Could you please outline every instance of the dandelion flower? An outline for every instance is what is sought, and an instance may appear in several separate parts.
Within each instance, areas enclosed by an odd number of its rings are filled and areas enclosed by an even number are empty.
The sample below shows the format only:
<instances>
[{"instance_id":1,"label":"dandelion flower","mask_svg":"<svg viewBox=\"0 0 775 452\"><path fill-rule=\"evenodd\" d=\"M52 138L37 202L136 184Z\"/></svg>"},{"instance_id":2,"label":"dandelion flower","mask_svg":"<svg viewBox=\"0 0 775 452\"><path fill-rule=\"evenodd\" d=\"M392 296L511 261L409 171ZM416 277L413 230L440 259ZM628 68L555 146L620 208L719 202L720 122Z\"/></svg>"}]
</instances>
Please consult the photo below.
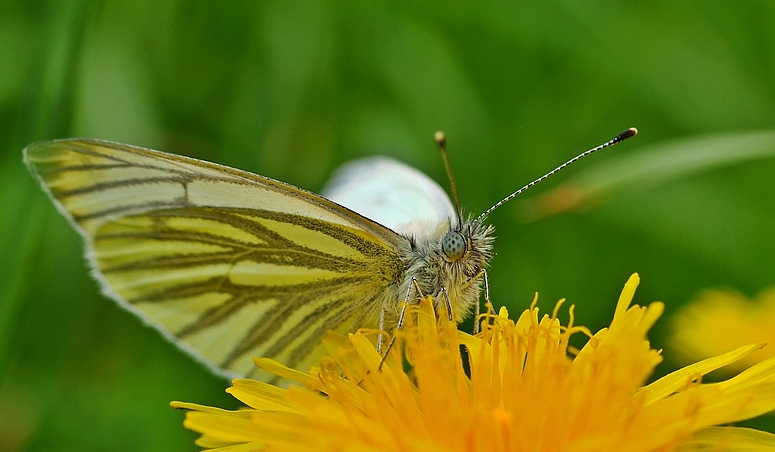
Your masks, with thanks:
<instances>
[{"instance_id":1,"label":"dandelion flower","mask_svg":"<svg viewBox=\"0 0 775 452\"><path fill-rule=\"evenodd\" d=\"M756 299L752 300L741 294L732 290L707 290L677 313L673 318L673 332L671 343L685 361L713 356L749 343L764 342L771 344L759 352L738 361L724 369L729 372L739 372L766 358L775 357L775 288L771 288L760 293Z\"/></svg>"},{"instance_id":2,"label":"dandelion flower","mask_svg":"<svg viewBox=\"0 0 775 452\"><path fill-rule=\"evenodd\" d=\"M662 303L630 306L639 277L633 274L623 290L610 326L594 334L573 323L573 306L567 326L557 319L560 302L552 314L540 317L535 303L514 321L505 309L485 321L482 333L475 337L459 331L443 317L437 322L431 301L424 299L412 313L383 365L366 330L345 337L329 335L324 344L330 356L308 374L293 370L266 359L256 359L256 365L280 377L297 381L301 386L283 388L251 380L235 380L228 391L250 408L232 411L173 401L172 406L188 410L184 426L202 434L197 443L201 447L227 451L269 450L358 451L604 451L734 450L775 447L775 435L750 429L714 426L754 417L775 408L775 359L765 361L722 383L700 384L700 376L743 358L761 346L753 345L691 365L646 385L646 381L661 360L660 352L651 348L645 335L663 311ZM577 351L567 344L573 333L590 337L585 346ZM460 354L461 344L466 350L468 372Z\"/></svg>"}]
</instances>

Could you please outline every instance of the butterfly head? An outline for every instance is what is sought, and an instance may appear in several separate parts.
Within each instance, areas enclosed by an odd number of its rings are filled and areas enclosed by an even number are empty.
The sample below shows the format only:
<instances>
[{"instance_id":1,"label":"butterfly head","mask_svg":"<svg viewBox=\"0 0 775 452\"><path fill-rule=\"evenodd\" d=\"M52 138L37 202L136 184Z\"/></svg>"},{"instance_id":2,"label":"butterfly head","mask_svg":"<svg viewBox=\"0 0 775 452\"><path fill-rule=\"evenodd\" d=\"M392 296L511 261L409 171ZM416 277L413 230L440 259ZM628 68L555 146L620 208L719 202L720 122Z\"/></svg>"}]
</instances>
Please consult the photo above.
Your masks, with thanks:
<instances>
[{"instance_id":1,"label":"butterfly head","mask_svg":"<svg viewBox=\"0 0 775 452\"><path fill-rule=\"evenodd\" d=\"M447 267L469 278L477 276L481 271L487 267L492 255L492 248L494 227L477 220L468 219L462 223L460 227L451 227L445 234L441 236L438 248L440 255Z\"/></svg>"},{"instance_id":2,"label":"butterfly head","mask_svg":"<svg viewBox=\"0 0 775 452\"><path fill-rule=\"evenodd\" d=\"M450 227L429 241L426 246L418 246L416 255L420 264L416 271L409 271L410 275L416 276L423 293L439 294L442 288L446 290L457 318L461 320L467 317L472 311L479 297L483 281L482 276L492 257L492 250L494 229L491 225L468 218L459 227L451 224L455 222L450 218ZM439 302L443 299L438 297Z\"/></svg>"}]
</instances>

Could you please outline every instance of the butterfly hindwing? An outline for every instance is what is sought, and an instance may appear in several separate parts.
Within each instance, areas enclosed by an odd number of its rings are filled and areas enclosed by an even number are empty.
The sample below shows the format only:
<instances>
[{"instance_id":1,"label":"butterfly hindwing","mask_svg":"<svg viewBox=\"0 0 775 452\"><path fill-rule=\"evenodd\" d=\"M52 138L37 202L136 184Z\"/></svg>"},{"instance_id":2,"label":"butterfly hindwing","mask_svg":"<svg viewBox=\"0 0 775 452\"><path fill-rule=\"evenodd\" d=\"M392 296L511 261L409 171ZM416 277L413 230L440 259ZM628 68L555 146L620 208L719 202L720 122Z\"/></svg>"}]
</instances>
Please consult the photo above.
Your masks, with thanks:
<instances>
[{"instance_id":1,"label":"butterfly hindwing","mask_svg":"<svg viewBox=\"0 0 775 452\"><path fill-rule=\"evenodd\" d=\"M456 210L443 188L431 178L414 168L398 161L384 156L362 158L343 165L336 171L322 192L325 197L364 215L395 231L414 237L418 240L435 233L438 226L447 224L456 217Z\"/></svg>"},{"instance_id":2,"label":"butterfly hindwing","mask_svg":"<svg viewBox=\"0 0 775 452\"><path fill-rule=\"evenodd\" d=\"M168 337L216 370L229 375L249 375L253 370L252 357L270 357L292 366L309 365L309 357L327 330L345 331L375 323L386 292L399 281L403 268L396 251L404 239L391 230L312 193L261 176L197 160L131 146L93 140L64 140L33 144L25 150L25 160L58 205L85 238L89 261L105 293L162 331Z\"/></svg>"}]
</instances>

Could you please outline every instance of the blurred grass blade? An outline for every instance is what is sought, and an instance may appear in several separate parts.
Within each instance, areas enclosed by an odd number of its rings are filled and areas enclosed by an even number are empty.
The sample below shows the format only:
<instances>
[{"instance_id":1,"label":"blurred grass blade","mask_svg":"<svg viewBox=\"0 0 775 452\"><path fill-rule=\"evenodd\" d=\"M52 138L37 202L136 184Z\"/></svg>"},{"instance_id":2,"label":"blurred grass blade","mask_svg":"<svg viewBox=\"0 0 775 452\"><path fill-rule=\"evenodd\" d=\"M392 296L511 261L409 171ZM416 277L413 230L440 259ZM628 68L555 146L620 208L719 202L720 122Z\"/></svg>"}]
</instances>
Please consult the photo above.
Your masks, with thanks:
<instances>
[{"instance_id":1,"label":"blurred grass blade","mask_svg":"<svg viewBox=\"0 0 775 452\"><path fill-rule=\"evenodd\" d=\"M522 221L528 222L569 211L583 210L604 201L618 193L639 191L671 181L724 167L761 159L775 157L775 129L753 132L718 134L685 139L647 147L632 153L600 159L598 164L578 174L550 192L522 202L518 214Z\"/></svg>"},{"instance_id":2,"label":"blurred grass blade","mask_svg":"<svg viewBox=\"0 0 775 452\"><path fill-rule=\"evenodd\" d=\"M0 384L2 380L11 355L16 348L11 346L13 335L21 326L18 322L19 313L29 284L33 283L30 277L40 242L47 207L32 190L33 185L27 178L26 172L19 171L19 165L4 165L2 173L4 183L0 187L0 204L4 206L0 219L0 294Z\"/></svg>"}]
</instances>

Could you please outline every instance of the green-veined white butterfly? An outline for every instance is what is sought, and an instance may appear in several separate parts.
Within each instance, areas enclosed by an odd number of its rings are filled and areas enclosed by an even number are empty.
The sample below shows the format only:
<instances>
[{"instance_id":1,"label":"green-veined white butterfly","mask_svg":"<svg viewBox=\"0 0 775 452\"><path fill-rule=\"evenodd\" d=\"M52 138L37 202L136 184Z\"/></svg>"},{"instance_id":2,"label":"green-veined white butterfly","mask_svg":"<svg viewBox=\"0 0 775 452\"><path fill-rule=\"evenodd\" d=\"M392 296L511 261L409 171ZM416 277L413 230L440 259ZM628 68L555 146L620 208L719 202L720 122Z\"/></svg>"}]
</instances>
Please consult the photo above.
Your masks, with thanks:
<instances>
[{"instance_id":1,"label":"green-veined white butterfly","mask_svg":"<svg viewBox=\"0 0 775 452\"><path fill-rule=\"evenodd\" d=\"M59 209L83 237L90 266L105 293L218 373L230 377L254 374L253 357L269 357L305 371L322 353L320 341L328 329L343 332L380 325L390 331L399 323L403 301L425 294L434 295L438 307L460 321L479 309L479 299L491 253L494 229L483 221L492 210L579 158L635 135L635 129L628 129L607 143L582 154L505 198L477 218L461 219L459 205L453 205L441 187L419 171L387 158L364 159L345 166L330 184L325 197L268 178L208 162L117 143L88 139L64 139L31 144L24 151L25 162ZM443 135L436 135L449 172Z\"/></svg>"}]
</instances>

